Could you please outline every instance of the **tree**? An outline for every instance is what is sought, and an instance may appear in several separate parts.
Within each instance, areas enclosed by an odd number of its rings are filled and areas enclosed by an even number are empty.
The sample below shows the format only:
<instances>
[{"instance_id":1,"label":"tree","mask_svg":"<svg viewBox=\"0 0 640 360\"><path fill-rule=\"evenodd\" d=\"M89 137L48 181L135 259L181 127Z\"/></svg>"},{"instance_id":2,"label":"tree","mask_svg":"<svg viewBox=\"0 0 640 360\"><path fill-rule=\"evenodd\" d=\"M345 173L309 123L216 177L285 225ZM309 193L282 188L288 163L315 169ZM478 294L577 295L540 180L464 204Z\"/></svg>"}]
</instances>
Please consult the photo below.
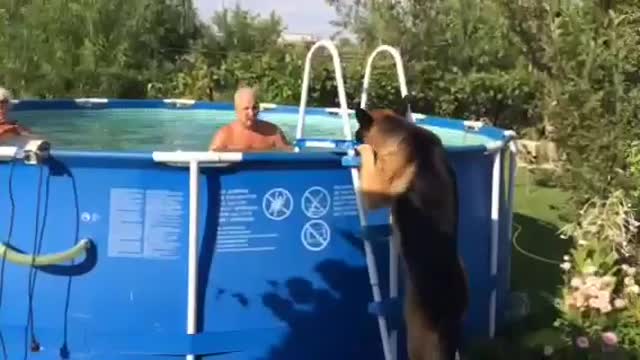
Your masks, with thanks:
<instances>
[{"instance_id":1,"label":"tree","mask_svg":"<svg viewBox=\"0 0 640 360\"><path fill-rule=\"evenodd\" d=\"M5 9L1 15L0 52L4 55L0 65L0 81L7 86L14 88L18 96L52 97L85 96L143 97L146 82L169 68L176 59L190 50L191 43L201 36L201 26L197 22L184 20L195 18L195 12L191 1L159 0L139 0L134 2L122 0L0 0L0 9Z\"/></svg>"}]
</instances>

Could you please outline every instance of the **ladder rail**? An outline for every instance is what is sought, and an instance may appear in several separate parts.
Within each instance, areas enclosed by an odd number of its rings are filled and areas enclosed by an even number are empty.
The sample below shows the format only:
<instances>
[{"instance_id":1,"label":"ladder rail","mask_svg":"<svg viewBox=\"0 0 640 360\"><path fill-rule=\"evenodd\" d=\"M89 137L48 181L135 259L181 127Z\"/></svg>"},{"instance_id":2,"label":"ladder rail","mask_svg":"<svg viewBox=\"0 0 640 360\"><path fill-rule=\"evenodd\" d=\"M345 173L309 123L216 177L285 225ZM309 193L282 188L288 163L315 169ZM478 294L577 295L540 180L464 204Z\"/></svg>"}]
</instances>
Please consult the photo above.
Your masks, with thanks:
<instances>
[{"instance_id":1,"label":"ladder rail","mask_svg":"<svg viewBox=\"0 0 640 360\"><path fill-rule=\"evenodd\" d=\"M374 301L378 303L382 302L382 295L379 284L379 280L376 261L371 242L365 239L363 234L363 240L364 244L368 270ZM384 315L378 315L378 321L385 360L392 360L396 358L393 356L391 338L387 326L387 321ZM364 210L363 201L360 193L359 192L360 185L358 169L352 167L351 172L353 185L354 185L356 201L358 209L358 214L361 226L364 229L367 225L366 215ZM355 154L354 150L349 150L349 155L354 156Z\"/></svg>"},{"instance_id":2,"label":"ladder rail","mask_svg":"<svg viewBox=\"0 0 640 360\"><path fill-rule=\"evenodd\" d=\"M362 88L360 107L364 109L368 100L368 92L372 66L373 62L377 55L383 52L388 52L394 60L401 94L403 98L408 95L408 90L406 82L406 77L402 60L399 50L389 45L380 45L371 53L367 61ZM398 296L399 291L398 287L399 259L399 252L393 239L389 244L389 265L390 269L389 274L390 277L389 294L391 298ZM392 360L397 359L397 329L391 332L389 341L393 347ZM416 121L411 110L410 104L408 104L406 118L415 123ZM460 353L456 350L456 359L460 359ZM393 224L393 217L390 215L389 223ZM392 231L392 237L396 236L395 231Z\"/></svg>"},{"instance_id":3,"label":"ladder rail","mask_svg":"<svg viewBox=\"0 0 640 360\"><path fill-rule=\"evenodd\" d=\"M348 113L346 93L345 89L341 63L338 51L334 43L330 40L325 39L317 42L311 47L306 56L305 64L299 109L299 114L296 132L296 139L302 139L305 123L305 113L308 97L309 83L310 79L311 61L316 51L322 47L326 48L331 54L334 67L340 106L340 112L343 122L343 132L346 140L352 140L352 135L351 126Z\"/></svg>"},{"instance_id":4,"label":"ladder rail","mask_svg":"<svg viewBox=\"0 0 640 360\"><path fill-rule=\"evenodd\" d=\"M369 56L366 65L361 94L360 107L365 109L368 99L368 92L371 76L373 62L379 54L385 52L389 53L394 60L401 94L402 98L409 94L406 82L406 77L402 60L400 53L396 48L388 45L379 45ZM399 293L399 252L396 247L395 240L396 234L392 231L392 239L389 243L389 298L397 298ZM397 359L397 330L392 330L389 338L393 360ZM409 107L406 116L410 120L416 122ZM393 223L391 214L388 222Z\"/></svg>"},{"instance_id":5,"label":"ladder rail","mask_svg":"<svg viewBox=\"0 0 640 360\"><path fill-rule=\"evenodd\" d=\"M402 97L408 95L408 90L406 82L406 77L402 60L399 50L389 45L379 45L370 55L367 61L363 83L361 96L360 107L365 109L368 98L368 94L369 84L371 76L371 72L373 61L379 53L385 52L389 53L394 60L401 94ZM409 108L409 110L406 116L413 121L416 121Z\"/></svg>"},{"instance_id":6,"label":"ladder rail","mask_svg":"<svg viewBox=\"0 0 640 360\"><path fill-rule=\"evenodd\" d=\"M334 43L330 40L325 39L319 41L312 46L306 56L305 65L299 110L299 115L296 133L296 140L302 139L304 133L305 117L306 103L307 105L311 62L313 56L316 50L322 47L326 48L330 53L332 57L338 91L340 107L339 111L343 121L343 130L346 141L353 139L349 118L349 113L340 59L338 51ZM374 301L380 302L382 297L379 285L377 266L371 243L367 239L363 239L369 277L373 295ZM359 190L359 174L357 168L352 168L351 173L358 210L359 221L362 228L366 227L367 221L362 199ZM387 321L383 314L378 317L378 322L384 354L385 360L393 360L390 344L387 325ZM351 148L348 152L352 157L356 151Z\"/></svg>"}]
</instances>

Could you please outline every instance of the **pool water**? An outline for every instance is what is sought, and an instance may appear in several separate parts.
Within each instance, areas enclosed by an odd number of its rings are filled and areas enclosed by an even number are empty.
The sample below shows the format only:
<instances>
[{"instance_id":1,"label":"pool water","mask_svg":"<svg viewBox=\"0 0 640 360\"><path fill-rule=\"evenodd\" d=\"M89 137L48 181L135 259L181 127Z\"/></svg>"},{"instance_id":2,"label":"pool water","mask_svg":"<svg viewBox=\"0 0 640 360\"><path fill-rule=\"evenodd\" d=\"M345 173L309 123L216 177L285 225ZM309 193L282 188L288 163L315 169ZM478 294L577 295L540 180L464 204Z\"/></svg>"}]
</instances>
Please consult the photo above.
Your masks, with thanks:
<instances>
[{"instance_id":1,"label":"pool water","mask_svg":"<svg viewBox=\"0 0 640 360\"><path fill-rule=\"evenodd\" d=\"M129 109L104 109L106 110L20 111L12 112L11 117L28 127L39 136L47 139L54 149L69 150L114 151L206 151L213 135L220 128L234 119L236 114L232 111L214 110ZM339 116L329 114L325 115L307 114L304 138L344 139L342 121ZM482 135L435 127L427 127L442 138L447 146L465 146L486 144L490 139ZM262 111L259 118L278 124L291 142L294 138L299 114L272 111ZM352 132L358 127L353 116L351 123Z\"/></svg>"}]
</instances>

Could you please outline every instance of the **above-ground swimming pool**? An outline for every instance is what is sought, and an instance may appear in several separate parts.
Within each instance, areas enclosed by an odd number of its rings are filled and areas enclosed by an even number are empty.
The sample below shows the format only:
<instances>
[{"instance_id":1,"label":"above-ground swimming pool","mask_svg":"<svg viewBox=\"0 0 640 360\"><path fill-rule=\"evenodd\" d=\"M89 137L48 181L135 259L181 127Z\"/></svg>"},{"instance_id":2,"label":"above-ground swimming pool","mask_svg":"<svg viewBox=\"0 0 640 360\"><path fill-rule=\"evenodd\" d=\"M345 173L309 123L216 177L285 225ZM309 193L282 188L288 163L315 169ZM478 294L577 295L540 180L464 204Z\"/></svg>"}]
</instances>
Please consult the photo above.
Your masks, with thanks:
<instances>
[{"instance_id":1,"label":"above-ground swimming pool","mask_svg":"<svg viewBox=\"0 0 640 360\"><path fill-rule=\"evenodd\" d=\"M8 148L1 148L4 159L0 166L0 232L15 256L4 264L0 280L0 344L10 360L26 355L41 359L171 359L190 353L205 359L323 360L384 359L380 325L397 336L397 359L406 359L398 301L388 301L390 289L402 283L389 277L395 264L388 245L388 210L369 214L364 229L359 218L351 170L357 164L348 152L351 142L318 140L342 140L342 118L326 109L307 108L304 138L297 141L299 153L230 153L216 157L191 151L205 151L215 131L234 118L232 104L198 102L177 108L173 102L108 100L83 102L69 101L21 101L14 106L13 117L51 142L52 151L42 164L26 164ZM510 147L511 133L489 127L475 128L461 121L419 116L417 122L435 131L445 142L459 179L460 203L460 251L469 274L472 298L465 325L465 339L488 338L505 322L509 284L512 187L507 187L515 163ZM295 141L298 107L278 106L263 110L260 116L281 126L290 140ZM15 260L20 253L69 255L74 262L47 263L32 271L30 265ZM377 272L373 278L365 244L371 244ZM378 284L384 301L374 302L371 283ZM197 324L196 335L187 335L186 328L189 323ZM202 160L198 167L189 167L188 156ZM200 244L196 253L188 247L194 239ZM189 262L197 257L197 268Z\"/></svg>"},{"instance_id":2,"label":"above-ground swimming pool","mask_svg":"<svg viewBox=\"0 0 640 360\"><path fill-rule=\"evenodd\" d=\"M206 151L213 135L218 129L234 120L235 116L232 104L222 103L197 103L187 109L177 110L160 101L121 101L114 101L106 109L96 110L101 105L93 105L89 109L76 105L74 101L62 102L32 101L19 103L14 106L13 118L47 139L55 149L65 150L128 151ZM342 120L336 109L323 109L307 109L306 115L305 138L343 139ZM287 137L291 141L295 140L295 133L298 120L298 107L281 105L276 108L268 107L261 110L260 118L273 122L280 126ZM459 146L482 145L488 141L487 137L471 132L460 132L453 129L433 127L449 146ZM351 113L351 125L354 130L357 125L354 115Z\"/></svg>"}]
</instances>

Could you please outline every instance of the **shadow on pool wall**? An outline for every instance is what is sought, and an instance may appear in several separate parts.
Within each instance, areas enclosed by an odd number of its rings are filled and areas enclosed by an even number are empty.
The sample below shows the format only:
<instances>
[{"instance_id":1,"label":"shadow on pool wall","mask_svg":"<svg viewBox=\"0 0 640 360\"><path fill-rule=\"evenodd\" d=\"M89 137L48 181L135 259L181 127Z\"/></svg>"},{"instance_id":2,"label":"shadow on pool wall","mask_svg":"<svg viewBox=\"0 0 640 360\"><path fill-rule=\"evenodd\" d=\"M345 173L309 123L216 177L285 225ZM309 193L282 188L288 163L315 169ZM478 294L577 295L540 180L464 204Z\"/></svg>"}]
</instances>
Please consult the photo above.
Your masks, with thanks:
<instances>
[{"instance_id":1,"label":"shadow on pool wall","mask_svg":"<svg viewBox=\"0 0 640 360\"><path fill-rule=\"evenodd\" d=\"M285 165L285 167L274 172L273 167L252 166L242 169L207 169L202 172L206 177L207 209L204 221L203 241L199 257L199 302L202 306L199 318L199 328L206 332L224 330L218 326L221 322L227 322L226 327L240 326L248 331L241 342L248 342L247 347L242 349L246 356L257 359L308 359L313 360L365 358L370 359L384 359L376 317L367 310L372 297L362 241L346 223L332 228L331 246L343 249L337 253L330 251L325 255L311 256L312 261L304 261L294 254L303 250L298 236L281 237L282 247L293 247L292 257L277 256L281 267L266 266L257 259L253 264L235 259L235 269L227 268L225 259L215 252L220 229L221 209L220 191L225 188L229 189L239 179L248 179L270 169L274 178L286 179L284 174L290 172L302 172L306 166ZM240 319L260 313L259 318L265 319L265 310L270 313L268 323L262 326L255 326L255 330L273 331L280 334L272 344L261 344L259 340L250 339L253 325ZM374 248L378 261L378 268L383 275L388 269L388 245L379 242ZM236 278L249 277L253 282L229 281L224 277L227 270L234 273ZM388 284L388 276L380 278L380 284L385 294ZM346 252L355 255L347 262L342 255ZM288 189L292 194L301 193L289 185ZM350 176L339 176L344 181L350 181ZM291 265L299 270L285 269ZM295 205L299 208L303 203L299 201ZM317 165L305 170L317 169ZM274 179L272 183L277 186L278 181ZM272 329L261 329L265 325ZM286 273L296 275L282 276Z\"/></svg>"}]
</instances>

